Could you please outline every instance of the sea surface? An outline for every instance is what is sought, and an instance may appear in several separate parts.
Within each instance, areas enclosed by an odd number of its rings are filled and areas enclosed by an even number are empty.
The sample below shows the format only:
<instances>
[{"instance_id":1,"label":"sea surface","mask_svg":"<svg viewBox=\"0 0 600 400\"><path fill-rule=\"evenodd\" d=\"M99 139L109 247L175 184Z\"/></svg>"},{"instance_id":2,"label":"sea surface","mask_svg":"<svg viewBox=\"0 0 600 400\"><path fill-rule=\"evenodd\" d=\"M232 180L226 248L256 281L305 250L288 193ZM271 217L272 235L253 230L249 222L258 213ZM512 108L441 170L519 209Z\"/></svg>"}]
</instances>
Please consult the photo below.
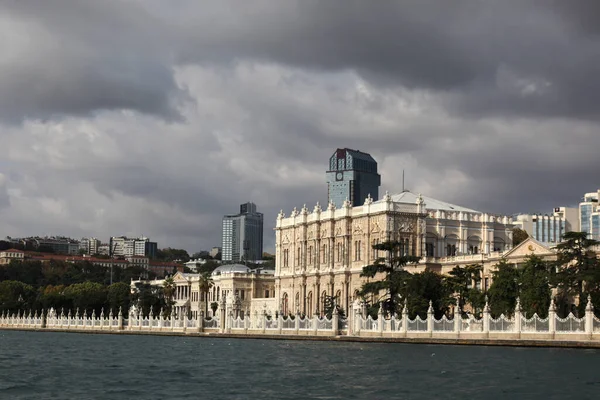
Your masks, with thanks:
<instances>
[{"instance_id":1,"label":"sea surface","mask_svg":"<svg viewBox=\"0 0 600 400\"><path fill-rule=\"evenodd\" d=\"M292 399L600 399L600 351L596 350L388 344L235 339L191 337L131 336L36 332L0 331L0 399Z\"/></svg>"}]
</instances>

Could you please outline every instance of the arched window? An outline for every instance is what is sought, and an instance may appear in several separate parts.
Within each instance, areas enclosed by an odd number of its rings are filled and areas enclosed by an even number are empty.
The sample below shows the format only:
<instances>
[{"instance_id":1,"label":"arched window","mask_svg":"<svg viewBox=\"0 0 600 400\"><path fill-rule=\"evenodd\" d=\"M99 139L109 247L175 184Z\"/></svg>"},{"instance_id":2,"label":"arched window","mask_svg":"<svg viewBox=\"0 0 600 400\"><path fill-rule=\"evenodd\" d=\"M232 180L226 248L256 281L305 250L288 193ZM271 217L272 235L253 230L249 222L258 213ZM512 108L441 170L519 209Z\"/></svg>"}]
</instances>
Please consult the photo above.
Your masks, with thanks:
<instances>
[{"instance_id":1,"label":"arched window","mask_svg":"<svg viewBox=\"0 0 600 400\"><path fill-rule=\"evenodd\" d=\"M299 266L300 265L301 253L301 247L298 247L297 250L297 255L296 266Z\"/></svg>"},{"instance_id":2,"label":"arched window","mask_svg":"<svg viewBox=\"0 0 600 400\"><path fill-rule=\"evenodd\" d=\"M312 265L313 253L313 247L311 246L309 246L308 257L308 265Z\"/></svg>"},{"instance_id":3,"label":"arched window","mask_svg":"<svg viewBox=\"0 0 600 400\"><path fill-rule=\"evenodd\" d=\"M313 308L313 295L312 291L310 291L307 296L306 315L309 316L315 311Z\"/></svg>"},{"instance_id":4,"label":"arched window","mask_svg":"<svg viewBox=\"0 0 600 400\"><path fill-rule=\"evenodd\" d=\"M325 308L326 298L327 296L326 291L323 291L321 294L321 312L324 312Z\"/></svg>"}]
</instances>

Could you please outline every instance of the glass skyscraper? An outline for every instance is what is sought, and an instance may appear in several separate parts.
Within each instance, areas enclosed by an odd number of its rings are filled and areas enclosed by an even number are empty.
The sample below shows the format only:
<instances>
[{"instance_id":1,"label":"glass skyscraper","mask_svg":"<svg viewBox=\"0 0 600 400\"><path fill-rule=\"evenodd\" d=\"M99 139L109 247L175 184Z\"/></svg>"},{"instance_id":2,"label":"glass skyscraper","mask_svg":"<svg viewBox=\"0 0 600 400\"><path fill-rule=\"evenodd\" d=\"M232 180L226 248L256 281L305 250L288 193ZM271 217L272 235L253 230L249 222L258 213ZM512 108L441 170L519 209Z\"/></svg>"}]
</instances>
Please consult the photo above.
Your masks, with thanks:
<instances>
[{"instance_id":1,"label":"glass skyscraper","mask_svg":"<svg viewBox=\"0 0 600 400\"><path fill-rule=\"evenodd\" d=\"M249 202L240 205L240 213L233 215L226 215L223 217L222 232L222 261L242 262L243 261L254 261L262 259L263 249L263 214L256 211L256 204Z\"/></svg>"},{"instance_id":2,"label":"glass skyscraper","mask_svg":"<svg viewBox=\"0 0 600 400\"><path fill-rule=\"evenodd\" d=\"M357 206L362 205L369 194L374 201L378 200L378 194L381 181L380 176L377 171L377 163L370 154L345 148L337 150L330 158L329 163L329 169L326 173L328 185L328 196L329 202L333 202L337 208L342 206L344 201L348 199L352 206Z\"/></svg>"},{"instance_id":3,"label":"glass skyscraper","mask_svg":"<svg viewBox=\"0 0 600 400\"><path fill-rule=\"evenodd\" d=\"M600 209L599 205L600 189L597 192L585 193L583 200L579 205L580 228L582 232L587 232L590 239L600 240Z\"/></svg>"}]
</instances>

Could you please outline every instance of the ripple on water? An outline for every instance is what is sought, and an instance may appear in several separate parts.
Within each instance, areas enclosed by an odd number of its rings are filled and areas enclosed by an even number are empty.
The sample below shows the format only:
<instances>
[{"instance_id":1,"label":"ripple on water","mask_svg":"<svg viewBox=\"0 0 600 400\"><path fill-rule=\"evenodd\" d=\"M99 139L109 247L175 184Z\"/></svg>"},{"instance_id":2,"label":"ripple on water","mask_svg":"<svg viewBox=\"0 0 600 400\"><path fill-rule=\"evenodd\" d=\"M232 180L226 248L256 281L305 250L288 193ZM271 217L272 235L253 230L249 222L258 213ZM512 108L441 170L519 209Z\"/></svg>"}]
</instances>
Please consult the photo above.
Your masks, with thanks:
<instances>
[{"instance_id":1,"label":"ripple on water","mask_svg":"<svg viewBox=\"0 0 600 400\"><path fill-rule=\"evenodd\" d=\"M540 349L324 342L249 340L139 336L93 335L7 331L0 334L0 399L131 399L135 398L154 399L369 399L392 398L426 399L483 398L572 398L596 398L599 382L596 373L599 350Z\"/></svg>"}]
</instances>

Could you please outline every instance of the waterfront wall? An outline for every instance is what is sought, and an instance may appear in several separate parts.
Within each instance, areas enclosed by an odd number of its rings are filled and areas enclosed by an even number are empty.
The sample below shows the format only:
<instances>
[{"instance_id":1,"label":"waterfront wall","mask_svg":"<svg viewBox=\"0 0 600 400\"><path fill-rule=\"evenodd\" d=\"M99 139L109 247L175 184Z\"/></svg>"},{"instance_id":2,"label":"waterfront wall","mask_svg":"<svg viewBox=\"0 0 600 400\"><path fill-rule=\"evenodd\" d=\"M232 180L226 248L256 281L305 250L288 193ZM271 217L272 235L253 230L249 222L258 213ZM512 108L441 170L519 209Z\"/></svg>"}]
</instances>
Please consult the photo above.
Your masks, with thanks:
<instances>
[{"instance_id":1,"label":"waterfront wall","mask_svg":"<svg viewBox=\"0 0 600 400\"><path fill-rule=\"evenodd\" d=\"M334 313L331 318L315 316L311 317L291 316L286 317L279 315L272 317L259 312L235 315L233 311L223 312L219 317L206 319L202 315L198 318L165 318L160 314L145 317L134 311L125 316L120 312L116 315L87 315L79 312L58 314L53 308L47 312L9 315L4 313L0 317L0 328L63 331L117 332L121 331L151 333L208 334L212 333L250 335L346 336L370 338L409 338L516 340L600 341L600 319L594 316L592 302L588 299L585 315L580 319L571 314L564 318L557 317L553 302L545 319L534 315L529 318L522 314L518 303L511 318L502 315L497 318L491 318L487 304L481 318L461 317L435 319L431 305L425 319L418 317L410 319L406 307L398 317L385 318L381 309L377 318L363 316L360 308L356 307L348 319Z\"/></svg>"}]
</instances>

